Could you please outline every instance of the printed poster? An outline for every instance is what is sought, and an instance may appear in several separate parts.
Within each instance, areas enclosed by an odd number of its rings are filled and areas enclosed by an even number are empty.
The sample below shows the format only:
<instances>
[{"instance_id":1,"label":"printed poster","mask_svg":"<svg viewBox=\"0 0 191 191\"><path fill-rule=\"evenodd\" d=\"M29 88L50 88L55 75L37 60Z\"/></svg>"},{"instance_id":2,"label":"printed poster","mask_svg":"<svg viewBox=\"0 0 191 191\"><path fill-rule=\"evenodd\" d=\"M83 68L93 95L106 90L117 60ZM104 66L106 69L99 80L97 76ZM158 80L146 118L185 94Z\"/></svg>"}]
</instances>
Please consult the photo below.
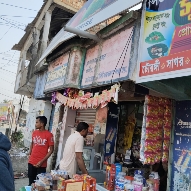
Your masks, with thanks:
<instances>
[{"instance_id":1,"label":"printed poster","mask_svg":"<svg viewBox=\"0 0 191 191\"><path fill-rule=\"evenodd\" d=\"M105 153L104 157L106 161L107 160L106 158L112 157L111 156L115 151L115 147L117 135L118 126L119 114L119 109L118 105L117 105L113 103L109 103L108 106L109 107L107 121L106 127L105 142Z\"/></svg>"},{"instance_id":2,"label":"printed poster","mask_svg":"<svg viewBox=\"0 0 191 191\"><path fill-rule=\"evenodd\" d=\"M186 61L188 61L186 56L184 56L191 47L191 0L146 0L146 9L143 13L142 29L140 51L141 49L141 53L139 57L140 63L138 67L139 71L138 75L137 82L144 82L171 78L184 76L189 75L191 69L190 65L185 71L185 65L191 64ZM178 53L182 59L182 60L177 59L173 60L169 65L168 61L170 56L176 58ZM181 53L184 54L181 57Z\"/></svg>"},{"instance_id":3,"label":"printed poster","mask_svg":"<svg viewBox=\"0 0 191 191\"><path fill-rule=\"evenodd\" d=\"M173 157L172 172L171 191L189 191L191 186L191 101L181 101L176 103L176 110L175 123L174 140Z\"/></svg>"},{"instance_id":4,"label":"printed poster","mask_svg":"<svg viewBox=\"0 0 191 191\"><path fill-rule=\"evenodd\" d=\"M66 74L66 70L68 65L69 54L65 54L56 59L55 61L50 64L48 68L47 79L44 91L46 92L49 91L54 90L54 89L64 85L65 81Z\"/></svg>"},{"instance_id":5,"label":"printed poster","mask_svg":"<svg viewBox=\"0 0 191 191\"><path fill-rule=\"evenodd\" d=\"M114 82L123 81L129 79L129 68L130 54L132 45L132 41L134 29L134 27L130 27L132 28L126 30L119 33L113 37L104 41L102 44L97 45L94 47L87 50L84 67L83 75L81 85L82 89L83 88L101 85L105 84L109 84Z\"/></svg>"}]
</instances>

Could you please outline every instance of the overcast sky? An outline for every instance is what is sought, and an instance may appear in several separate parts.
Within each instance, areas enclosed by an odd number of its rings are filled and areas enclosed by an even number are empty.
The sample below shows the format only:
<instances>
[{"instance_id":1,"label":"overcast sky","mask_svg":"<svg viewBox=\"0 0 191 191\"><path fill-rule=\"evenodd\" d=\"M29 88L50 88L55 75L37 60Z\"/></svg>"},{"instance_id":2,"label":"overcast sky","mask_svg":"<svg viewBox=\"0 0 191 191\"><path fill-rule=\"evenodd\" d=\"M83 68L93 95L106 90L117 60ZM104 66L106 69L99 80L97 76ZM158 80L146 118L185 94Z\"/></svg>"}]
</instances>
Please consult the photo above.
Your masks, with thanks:
<instances>
[{"instance_id":1,"label":"overcast sky","mask_svg":"<svg viewBox=\"0 0 191 191\"><path fill-rule=\"evenodd\" d=\"M21 38L24 34L24 30L27 24L31 22L34 18L41 7L43 3L43 0L31 0L33 1L25 0L11 0L7 1L3 0L0 0L0 103L5 99L10 100L14 98L20 98L19 95L14 94L14 87L17 69L20 53L19 51L15 51L11 50L14 44L18 43ZM139 6L134 9L140 8Z\"/></svg>"},{"instance_id":2,"label":"overcast sky","mask_svg":"<svg viewBox=\"0 0 191 191\"><path fill-rule=\"evenodd\" d=\"M0 0L0 102L6 99L20 98L20 96L14 94L14 86L17 69L17 66L19 58L20 52L16 51L12 51L11 49L14 44L18 43L21 38L24 34L24 30L27 24L31 22L34 18L36 16L37 12L41 7L43 3L43 0L31 0L33 1L25 0L11 0L7 1L3 0ZM20 9L19 7L24 7ZM23 9L23 8L27 8L28 9Z\"/></svg>"}]
</instances>

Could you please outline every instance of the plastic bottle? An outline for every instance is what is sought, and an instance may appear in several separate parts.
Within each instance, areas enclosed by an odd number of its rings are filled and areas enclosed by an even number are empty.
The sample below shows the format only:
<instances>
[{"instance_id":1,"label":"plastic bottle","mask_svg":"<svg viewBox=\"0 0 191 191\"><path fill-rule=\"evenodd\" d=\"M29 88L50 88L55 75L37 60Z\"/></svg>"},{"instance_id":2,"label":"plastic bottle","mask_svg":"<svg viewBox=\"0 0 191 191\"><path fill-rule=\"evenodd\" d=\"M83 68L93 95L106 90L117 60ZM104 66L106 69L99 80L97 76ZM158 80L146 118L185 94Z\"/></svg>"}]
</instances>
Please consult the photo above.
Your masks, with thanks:
<instances>
[{"instance_id":1,"label":"plastic bottle","mask_svg":"<svg viewBox=\"0 0 191 191\"><path fill-rule=\"evenodd\" d=\"M126 173L122 172L118 173L118 174L116 178L115 187L115 191L124 191L125 179L125 177Z\"/></svg>"},{"instance_id":2,"label":"plastic bottle","mask_svg":"<svg viewBox=\"0 0 191 191\"><path fill-rule=\"evenodd\" d=\"M134 185L132 183L134 178L129 176L126 176L125 179L124 190L127 191L134 191Z\"/></svg>"}]
</instances>

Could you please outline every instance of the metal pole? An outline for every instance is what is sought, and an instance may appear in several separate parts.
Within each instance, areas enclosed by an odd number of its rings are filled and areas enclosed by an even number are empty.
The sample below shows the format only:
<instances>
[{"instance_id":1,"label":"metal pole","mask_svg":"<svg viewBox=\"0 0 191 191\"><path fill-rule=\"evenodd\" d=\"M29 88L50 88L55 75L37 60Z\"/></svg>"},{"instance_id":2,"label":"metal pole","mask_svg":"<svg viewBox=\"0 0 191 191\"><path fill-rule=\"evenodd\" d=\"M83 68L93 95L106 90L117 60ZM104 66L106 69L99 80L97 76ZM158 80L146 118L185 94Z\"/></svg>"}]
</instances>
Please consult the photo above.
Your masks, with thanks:
<instances>
[{"instance_id":1,"label":"metal pole","mask_svg":"<svg viewBox=\"0 0 191 191\"><path fill-rule=\"evenodd\" d=\"M15 132L17 131L17 127L19 120L22 109L23 104L25 96L23 96L23 100L22 98L21 96L20 102L20 108L18 116L16 125ZM22 100L21 102L21 98Z\"/></svg>"},{"instance_id":2,"label":"metal pole","mask_svg":"<svg viewBox=\"0 0 191 191\"><path fill-rule=\"evenodd\" d=\"M72 27L66 26L64 26L64 30L71 33L78 35L78 36L94 40L98 42L100 41L99 37L96 35L91 34L88 32L77 29Z\"/></svg>"}]
</instances>

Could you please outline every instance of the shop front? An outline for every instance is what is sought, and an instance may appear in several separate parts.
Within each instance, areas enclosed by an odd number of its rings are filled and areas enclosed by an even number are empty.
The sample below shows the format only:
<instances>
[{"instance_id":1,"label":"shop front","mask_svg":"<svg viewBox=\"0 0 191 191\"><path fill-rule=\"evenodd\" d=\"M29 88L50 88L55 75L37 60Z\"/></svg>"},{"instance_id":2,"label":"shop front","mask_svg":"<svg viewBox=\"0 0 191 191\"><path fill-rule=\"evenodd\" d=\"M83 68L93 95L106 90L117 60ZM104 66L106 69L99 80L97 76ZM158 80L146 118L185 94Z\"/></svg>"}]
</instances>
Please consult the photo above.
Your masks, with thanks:
<instances>
[{"instance_id":1,"label":"shop front","mask_svg":"<svg viewBox=\"0 0 191 191\"><path fill-rule=\"evenodd\" d=\"M58 56L49 63L47 78L44 91L45 95L52 94L51 102L55 107L52 131L56 139L56 152L53 156L54 165L51 167L55 169L61 160L66 139L75 129L77 123L83 121L89 123L89 130L88 135L84 143L84 151L83 155L85 163L90 176L75 176L70 189L82 191L82 185L86 186L83 190L89 190L87 185L91 185L90 190L123 190L129 187L134 190L149 190L148 185L154 186L157 190L159 186L159 180L157 171L153 165L161 160L165 161L169 146L169 137L165 139L163 134L169 134L169 127L163 128L165 120L169 122L169 118L171 113L171 100L164 98L159 94L155 96L151 96L149 90L132 82L137 61L140 24L140 19L132 23L128 20L129 16L126 16L119 21L114 22L110 27L99 32L105 37L100 43L93 43L85 48L81 45L74 47ZM59 179L57 186L72 183L63 180L67 172L56 171L52 171L51 177L57 177L61 175L63 179ZM61 106L62 104L63 114L59 113ZM157 117L160 112L161 118L161 122ZM57 51L56 55L51 54L54 58L59 54ZM105 36L108 30L110 35ZM80 169L76 174L81 174ZM149 178L149 174L151 180L146 182ZM115 30L117 26L119 30ZM137 181L131 182L135 179Z\"/></svg>"},{"instance_id":2,"label":"shop front","mask_svg":"<svg viewBox=\"0 0 191 191\"><path fill-rule=\"evenodd\" d=\"M188 2L171 0L169 1L161 1L161 2L146 0L144 6L142 21L142 25L140 43L140 49L142 52L139 56L139 62L136 82L145 87L165 95L165 97L172 99L172 113L171 137L171 141L168 159L168 182L167 191L190 190L191 181L189 172L190 164L189 154L190 136L190 121L189 117L190 113L190 75L191 68L190 49L191 49L189 41L191 33L190 32L190 28L189 13L184 12L184 10L188 10L189 6Z\"/></svg>"}]
</instances>

